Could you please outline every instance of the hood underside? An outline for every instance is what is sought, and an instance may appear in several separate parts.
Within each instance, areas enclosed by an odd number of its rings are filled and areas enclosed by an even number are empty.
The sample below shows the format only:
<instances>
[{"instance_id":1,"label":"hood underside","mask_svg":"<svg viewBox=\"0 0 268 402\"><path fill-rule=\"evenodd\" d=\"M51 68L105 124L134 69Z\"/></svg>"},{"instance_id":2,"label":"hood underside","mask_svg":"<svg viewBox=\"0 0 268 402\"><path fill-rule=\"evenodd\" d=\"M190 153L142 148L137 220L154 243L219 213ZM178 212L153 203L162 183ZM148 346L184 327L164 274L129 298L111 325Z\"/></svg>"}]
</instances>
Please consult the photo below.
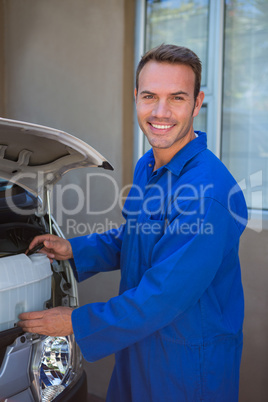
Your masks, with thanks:
<instances>
[{"instance_id":1,"label":"hood underside","mask_svg":"<svg viewBox=\"0 0 268 402\"><path fill-rule=\"evenodd\" d=\"M43 192L44 188L55 184L68 171L76 168L87 167L101 167L105 169L113 170L113 168L107 160L93 148L81 140L65 132L55 129L35 124L6 119L0 118L0 176L5 180L15 183L29 191L36 196Z\"/></svg>"}]
</instances>

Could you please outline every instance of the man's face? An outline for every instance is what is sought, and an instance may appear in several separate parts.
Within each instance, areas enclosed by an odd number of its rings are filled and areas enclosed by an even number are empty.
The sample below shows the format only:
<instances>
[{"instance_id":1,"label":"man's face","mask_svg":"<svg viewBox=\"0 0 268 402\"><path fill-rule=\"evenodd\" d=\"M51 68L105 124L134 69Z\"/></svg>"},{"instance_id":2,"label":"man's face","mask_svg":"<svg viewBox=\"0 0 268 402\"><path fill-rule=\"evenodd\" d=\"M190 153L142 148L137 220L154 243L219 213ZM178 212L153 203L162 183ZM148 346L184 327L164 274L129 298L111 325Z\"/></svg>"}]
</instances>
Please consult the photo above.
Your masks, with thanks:
<instances>
[{"instance_id":1,"label":"man's face","mask_svg":"<svg viewBox=\"0 0 268 402\"><path fill-rule=\"evenodd\" d=\"M138 93L135 89L136 106L138 121L143 132L146 136L151 146L155 149L169 149L174 155L194 137L193 126L193 119L198 113L201 107L204 96L203 92L200 92L195 103L194 98L195 75L191 67L185 65L164 63L150 61L142 69L139 76L139 84Z\"/></svg>"}]
</instances>

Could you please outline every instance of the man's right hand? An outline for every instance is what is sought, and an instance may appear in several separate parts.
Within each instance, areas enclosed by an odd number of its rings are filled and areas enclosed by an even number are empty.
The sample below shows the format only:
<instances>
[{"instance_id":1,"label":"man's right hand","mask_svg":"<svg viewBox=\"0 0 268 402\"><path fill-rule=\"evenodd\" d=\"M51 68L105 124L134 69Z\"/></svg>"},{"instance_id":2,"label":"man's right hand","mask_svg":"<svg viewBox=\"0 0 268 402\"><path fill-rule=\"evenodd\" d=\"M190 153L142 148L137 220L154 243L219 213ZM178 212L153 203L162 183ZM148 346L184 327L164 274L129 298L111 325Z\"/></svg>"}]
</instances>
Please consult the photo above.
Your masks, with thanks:
<instances>
[{"instance_id":1,"label":"man's right hand","mask_svg":"<svg viewBox=\"0 0 268 402\"><path fill-rule=\"evenodd\" d=\"M31 249L39 244L44 243L44 246L40 252L45 253L48 257L51 260L55 259L60 260L65 260L73 258L73 254L71 245L69 241L65 239L59 237L55 235L46 234L44 235L36 236L30 244L26 253L27 254Z\"/></svg>"}]
</instances>

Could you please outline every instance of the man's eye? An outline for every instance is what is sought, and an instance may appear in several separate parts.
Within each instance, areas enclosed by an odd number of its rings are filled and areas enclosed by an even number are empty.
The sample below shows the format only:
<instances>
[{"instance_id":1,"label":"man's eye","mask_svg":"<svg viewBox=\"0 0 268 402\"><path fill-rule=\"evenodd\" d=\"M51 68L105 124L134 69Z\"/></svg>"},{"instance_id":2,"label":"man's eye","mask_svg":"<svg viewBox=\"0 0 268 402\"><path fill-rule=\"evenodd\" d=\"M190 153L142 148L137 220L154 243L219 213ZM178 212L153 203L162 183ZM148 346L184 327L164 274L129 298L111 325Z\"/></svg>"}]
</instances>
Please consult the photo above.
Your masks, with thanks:
<instances>
[{"instance_id":1,"label":"man's eye","mask_svg":"<svg viewBox=\"0 0 268 402\"><path fill-rule=\"evenodd\" d=\"M174 100L179 101L184 99L180 96L174 96Z\"/></svg>"},{"instance_id":2,"label":"man's eye","mask_svg":"<svg viewBox=\"0 0 268 402\"><path fill-rule=\"evenodd\" d=\"M146 95L145 94L144 99L153 99L153 95Z\"/></svg>"}]
</instances>

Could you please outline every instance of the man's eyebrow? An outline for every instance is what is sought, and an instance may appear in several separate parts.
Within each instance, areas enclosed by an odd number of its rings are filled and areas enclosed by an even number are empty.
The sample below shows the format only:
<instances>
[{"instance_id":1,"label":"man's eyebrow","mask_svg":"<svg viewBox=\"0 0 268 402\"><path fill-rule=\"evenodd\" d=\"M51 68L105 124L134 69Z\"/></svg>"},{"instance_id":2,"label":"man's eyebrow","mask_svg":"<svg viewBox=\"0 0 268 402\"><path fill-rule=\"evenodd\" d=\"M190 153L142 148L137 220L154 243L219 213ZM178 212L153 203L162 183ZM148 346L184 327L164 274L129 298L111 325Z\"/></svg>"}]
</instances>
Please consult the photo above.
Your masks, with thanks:
<instances>
[{"instance_id":1,"label":"man's eyebrow","mask_svg":"<svg viewBox=\"0 0 268 402\"><path fill-rule=\"evenodd\" d=\"M148 94L155 95L155 93L148 90L143 90L145 91L141 91L140 94Z\"/></svg>"},{"instance_id":2,"label":"man's eyebrow","mask_svg":"<svg viewBox=\"0 0 268 402\"><path fill-rule=\"evenodd\" d=\"M177 91L179 92L171 93L172 96L180 95L184 95L188 96L190 95L186 92L182 91Z\"/></svg>"}]
</instances>

